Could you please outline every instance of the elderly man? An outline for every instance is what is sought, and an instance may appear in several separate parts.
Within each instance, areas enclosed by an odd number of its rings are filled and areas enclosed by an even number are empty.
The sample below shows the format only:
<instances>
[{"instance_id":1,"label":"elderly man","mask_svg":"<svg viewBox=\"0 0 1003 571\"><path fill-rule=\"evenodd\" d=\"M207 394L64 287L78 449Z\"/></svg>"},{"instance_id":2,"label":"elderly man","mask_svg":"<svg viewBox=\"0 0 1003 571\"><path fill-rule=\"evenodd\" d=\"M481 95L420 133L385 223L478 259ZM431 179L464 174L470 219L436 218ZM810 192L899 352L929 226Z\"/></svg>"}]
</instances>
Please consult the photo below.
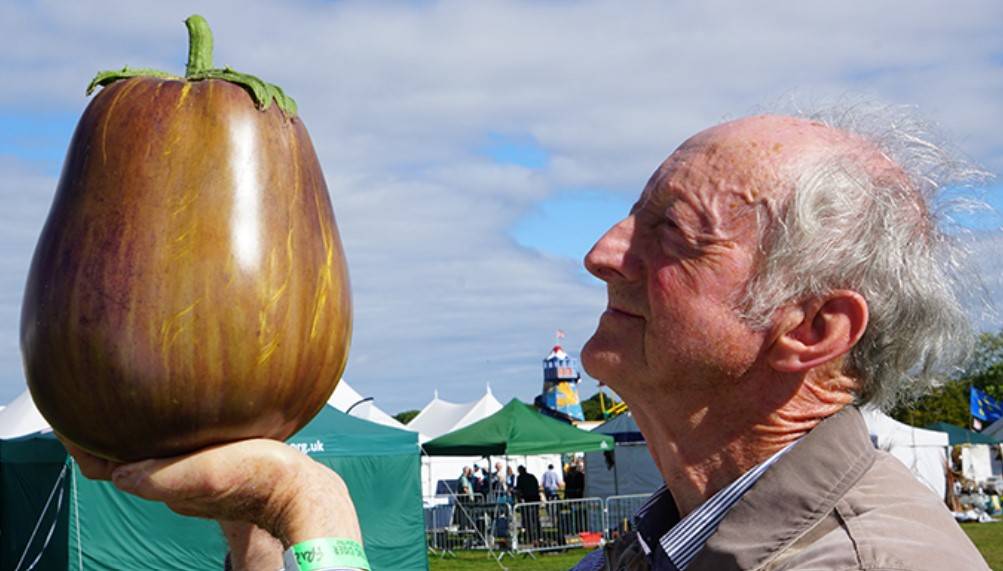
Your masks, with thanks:
<instances>
[{"instance_id":1,"label":"elderly man","mask_svg":"<svg viewBox=\"0 0 1003 571\"><path fill-rule=\"evenodd\" d=\"M585 557L578 569L741 570L836 569L987 569L985 563L938 499L891 456L874 450L855 404L889 404L901 393L917 390L964 349L969 329L942 267L949 242L938 231L929 201L950 160L914 132L879 128L880 137L869 137L832 123L780 116L757 116L719 125L686 140L655 172L630 213L603 236L585 259L588 270L607 284L608 306L581 356L589 373L613 387L630 406L667 485L637 515L637 532ZM238 567L273 569L283 547L321 536L359 536L351 505L337 477L279 444L255 441L217 448L172 461L152 461L117 468L85 458L82 467L95 477L111 477L120 488L166 503L180 512L254 524L224 523ZM261 467L247 471L238 461Z\"/></svg>"}]
</instances>

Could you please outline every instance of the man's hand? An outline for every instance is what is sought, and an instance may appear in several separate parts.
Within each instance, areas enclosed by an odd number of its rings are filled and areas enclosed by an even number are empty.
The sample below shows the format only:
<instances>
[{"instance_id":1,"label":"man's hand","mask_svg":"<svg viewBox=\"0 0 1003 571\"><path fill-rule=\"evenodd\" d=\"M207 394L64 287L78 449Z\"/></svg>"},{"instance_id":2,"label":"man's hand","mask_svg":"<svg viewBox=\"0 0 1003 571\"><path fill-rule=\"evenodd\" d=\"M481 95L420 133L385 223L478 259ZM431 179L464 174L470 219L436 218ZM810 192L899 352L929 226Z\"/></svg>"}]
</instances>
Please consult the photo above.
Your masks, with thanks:
<instances>
[{"instance_id":1,"label":"man's hand","mask_svg":"<svg viewBox=\"0 0 1003 571\"><path fill-rule=\"evenodd\" d=\"M98 458L64 440L64 444L77 461L83 474L89 478L110 480L120 489L146 499L165 503L170 509L181 514L234 522L248 522L263 529L282 542L285 547L305 540L328 536L346 537L361 542L361 536L354 507L345 484L337 474L289 446L273 440L255 439L217 446L183 456L143 461L121 465Z\"/></svg>"}]
</instances>

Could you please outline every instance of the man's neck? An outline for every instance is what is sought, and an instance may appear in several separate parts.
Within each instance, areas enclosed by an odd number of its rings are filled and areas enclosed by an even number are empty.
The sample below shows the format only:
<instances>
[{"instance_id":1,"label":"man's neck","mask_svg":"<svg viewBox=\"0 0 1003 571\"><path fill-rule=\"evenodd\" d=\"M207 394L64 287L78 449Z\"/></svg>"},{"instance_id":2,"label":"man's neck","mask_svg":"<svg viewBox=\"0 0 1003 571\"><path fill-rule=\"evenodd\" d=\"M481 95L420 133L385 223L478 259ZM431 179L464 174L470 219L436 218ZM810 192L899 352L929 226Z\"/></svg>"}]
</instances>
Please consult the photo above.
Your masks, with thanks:
<instances>
[{"instance_id":1,"label":"man's neck","mask_svg":"<svg viewBox=\"0 0 1003 571\"><path fill-rule=\"evenodd\" d=\"M825 383L798 380L790 391L779 390L779 384L792 381L773 378L739 383L730 391L695 391L690 394L670 393L654 399L650 393L643 399L630 399L631 410L660 472L675 501L681 517L690 513L714 494L775 453L801 438L825 418L853 401L848 389L853 383L848 379L831 379Z\"/></svg>"}]
</instances>

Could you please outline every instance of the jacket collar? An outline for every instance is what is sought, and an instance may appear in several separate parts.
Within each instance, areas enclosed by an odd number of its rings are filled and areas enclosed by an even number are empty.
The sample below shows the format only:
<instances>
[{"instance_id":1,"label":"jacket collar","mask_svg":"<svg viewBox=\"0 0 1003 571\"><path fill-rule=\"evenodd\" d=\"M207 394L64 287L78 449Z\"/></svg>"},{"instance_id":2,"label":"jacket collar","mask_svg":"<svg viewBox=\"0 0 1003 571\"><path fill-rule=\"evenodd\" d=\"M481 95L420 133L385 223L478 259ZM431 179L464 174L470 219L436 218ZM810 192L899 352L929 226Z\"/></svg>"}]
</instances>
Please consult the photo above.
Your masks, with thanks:
<instances>
[{"instance_id":1,"label":"jacket collar","mask_svg":"<svg viewBox=\"0 0 1003 571\"><path fill-rule=\"evenodd\" d=\"M689 565L688 571L752 570L760 568L824 518L875 461L876 455L861 414L857 408L850 406L823 421L811 431L761 477L732 508L701 552Z\"/></svg>"}]
</instances>

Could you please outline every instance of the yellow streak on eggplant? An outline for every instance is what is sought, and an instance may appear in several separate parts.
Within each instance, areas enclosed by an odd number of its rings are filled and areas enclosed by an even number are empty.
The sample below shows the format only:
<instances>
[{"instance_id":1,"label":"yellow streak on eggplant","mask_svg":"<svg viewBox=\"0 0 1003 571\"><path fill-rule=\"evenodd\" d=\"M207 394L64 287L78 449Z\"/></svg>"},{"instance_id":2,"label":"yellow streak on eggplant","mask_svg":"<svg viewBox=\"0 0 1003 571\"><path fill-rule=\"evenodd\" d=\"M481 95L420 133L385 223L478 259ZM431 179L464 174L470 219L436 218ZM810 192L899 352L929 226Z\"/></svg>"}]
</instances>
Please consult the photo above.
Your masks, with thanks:
<instances>
[{"instance_id":1,"label":"yellow streak on eggplant","mask_svg":"<svg viewBox=\"0 0 1003 571\"><path fill-rule=\"evenodd\" d=\"M185 330L186 325L182 323L182 319L186 316L192 313L196 306L200 303L201 299L196 299L195 302L178 312L173 316L163 322L160 329L161 341L161 354L165 367L169 369L170 359L170 350L180 333Z\"/></svg>"},{"instance_id":2,"label":"yellow streak on eggplant","mask_svg":"<svg viewBox=\"0 0 1003 571\"><path fill-rule=\"evenodd\" d=\"M197 217L188 216L187 220L183 218L200 197L203 191L201 188L188 188L182 196L172 202L173 209L171 215L180 232L171 240L171 249L170 258L176 261L192 253L193 247L192 240L198 226Z\"/></svg>"},{"instance_id":3,"label":"yellow streak on eggplant","mask_svg":"<svg viewBox=\"0 0 1003 571\"><path fill-rule=\"evenodd\" d=\"M185 229L184 232L175 238L174 238L173 242L177 243L186 240L191 234L193 230L190 226L189 228Z\"/></svg>"},{"instance_id":4,"label":"yellow streak on eggplant","mask_svg":"<svg viewBox=\"0 0 1003 571\"><path fill-rule=\"evenodd\" d=\"M190 189L181 197L175 201L176 205L175 209L171 212L172 216L177 216L186 210L198 199L201 194L201 189Z\"/></svg>"},{"instance_id":5,"label":"yellow streak on eggplant","mask_svg":"<svg viewBox=\"0 0 1003 571\"><path fill-rule=\"evenodd\" d=\"M275 303L280 299L286 288L288 283L288 271L286 277L282 285L269 295L268 286L266 286L265 296L267 297L267 301L258 313L258 331L259 341L270 336L269 342L261 344L257 361L257 364L260 365L267 361L278 346L278 341L272 327L269 325L269 315ZM268 271L268 277L274 276L276 264L276 256L274 248L269 252Z\"/></svg>"},{"instance_id":6,"label":"yellow streak on eggplant","mask_svg":"<svg viewBox=\"0 0 1003 571\"><path fill-rule=\"evenodd\" d=\"M189 81L185 81L180 92L179 97L176 103L174 111L177 111L181 108L185 101L191 89L192 85Z\"/></svg>"},{"instance_id":7,"label":"yellow streak on eggplant","mask_svg":"<svg viewBox=\"0 0 1003 571\"><path fill-rule=\"evenodd\" d=\"M294 216L287 210L287 221L288 227L286 243L286 258L284 266L284 273L280 268L278 257L274 247L270 249L268 260L268 278L266 288L264 292L265 303L259 312L259 341L269 337L268 343L261 343L257 363L260 366L269 360L279 345L279 341L273 329L269 324L268 317L274 310L276 305L286 293L290 283L295 262L291 255ZM294 182L294 195L298 188L298 178L297 167L294 153L293 158ZM278 272L282 273L281 282L277 287L273 287L273 279Z\"/></svg>"},{"instance_id":8,"label":"yellow streak on eggplant","mask_svg":"<svg viewBox=\"0 0 1003 571\"><path fill-rule=\"evenodd\" d=\"M291 280L293 269L296 265L293 255L294 245L295 214L291 211L299 192L299 167L297 157L295 137L289 139L293 148L292 158L293 180L293 198L290 202L290 207L287 211L287 221L289 225L286 241L286 259L285 270L282 283L268 297L265 305L259 313L259 330L263 336L266 331L272 334L271 340L260 348L258 360L258 365L265 363L279 346L278 338L267 328L267 315L285 294L288 289ZM270 250L269 261L269 276L274 275L277 264L275 249Z\"/></svg>"},{"instance_id":9,"label":"yellow streak on eggplant","mask_svg":"<svg viewBox=\"0 0 1003 571\"><path fill-rule=\"evenodd\" d=\"M266 307L269 309L276 304L285 293L288 288L293 268L295 264L293 256L293 241L294 233L292 225L287 233L286 246L286 269L284 278L282 283L271 296Z\"/></svg>"},{"instance_id":10,"label":"yellow streak on eggplant","mask_svg":"<svg viewBox=\"0 0 1003 571\"><path fill-rule=\"evenodd\" d=\"M182 134L175 134L171 139L169 143L164 146L163 156L167 157L171 155L176 145L180 142L182 138Z\"/></svg>"},{"instance_id":11,"label":"yellow streak on eggplant","mask_svg":"<svg viewBox=\"0 0 1003 571\"><path fill-rule=\"evenodd\" d=\"M278 347L279 343L277 339L273 338L267 345L263 347L261 352L258 358L257 363L259 366L263 364L268 361Z\"/></svg>"},{"instance_id":12,"label":"yellow streak on eggplant","mask_svg":"<svg viewBox=\"0 0 1003 571\"><path fill-rule=\"evenodd\" d=\"M279 342L268 322L268 316L285 294L288 289L292 272L292 258L289 257L282 283L269 294L266 291L267 301L259 312L259 337L264 338L266 334L272 335L270 341L262 346L258 358L258 365L262 364L270 358L278 346ZM274 248L270 251L269 260L269 276L274 275L277 264L276 254ZM291 244L292 232L287 235L287 255L291 254Z\"/></svg>"},{"instance_id":13,"label":"yellow streak on eggplant","mask_svg":"<svg viewBox=\"0 0 1003 571\"><path fill-rule=\"evenodd\" d=\"M171 261L178 261L193 253L193 246L192 239L198 223L194 220L189 220L185 226L180 229L180 233L173 238L170 243L171 249L169 256Z\"/></svg>"},{"instance_id":14,"label":"yellow streak on eggplant","mask_svg":"<svg viewBox=\"0 0 1003 571\"><path fill-rule=\"evenodd\" d=\"M266 303L259 312L259 338L263 338L267 335L271 335L271 339L261 346L257 363L261 365L267 361L278 347L279 342L268 322L268 316L273 310L275 306L282 298L288 289L293 265L287 264L284 278L281 284L268 295ZM269 266L272 270L276 264L274 248L270 253L269 260ZM290 247L291 233L287 241L287 254Z\"/></svg>"},{"instance_id":15,"label":"yellow streak on eggplant","mask_svg":"<svg viewBox=\"0 0 1003 571\"><path fill-rule=\"evenodd\" d=\"M315 300L310 336L312 341L317 335L322 314L327 302L328 292L332 280L333 246L329 228L323 215L325 211L321 205L319 195L314 196L317 215L325 250L325 262L318 275L317 294Z\"/></svg>"},{"instance_id":16,"label":"yellow streak on eggplant","mask_svg":"<svg viewBox=\"0 0 1003 571\"><path fill-rule=\"evenodd\" d=\"M107 148L106 144L108 124L113 114L114 109L121 99L125 95L139 84L140 80L133 80L123 87L115 96L110 104L102 122L101 130L102 130L101 140L102 156L103 163L107 165Z\"/></svg>"}]
</instances>

